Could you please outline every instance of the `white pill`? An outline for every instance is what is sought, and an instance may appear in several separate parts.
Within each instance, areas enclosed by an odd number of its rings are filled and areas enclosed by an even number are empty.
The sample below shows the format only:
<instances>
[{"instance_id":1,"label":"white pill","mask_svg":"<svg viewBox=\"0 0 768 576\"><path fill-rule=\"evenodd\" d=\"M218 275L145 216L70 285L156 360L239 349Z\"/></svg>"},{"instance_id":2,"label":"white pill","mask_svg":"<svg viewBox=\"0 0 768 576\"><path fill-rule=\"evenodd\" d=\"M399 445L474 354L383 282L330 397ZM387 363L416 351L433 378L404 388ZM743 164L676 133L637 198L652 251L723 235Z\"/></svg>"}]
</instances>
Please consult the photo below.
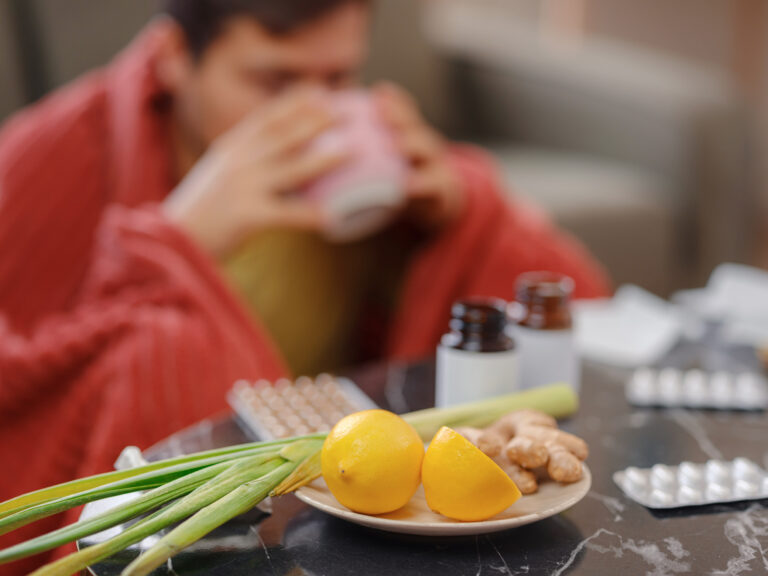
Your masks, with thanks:
<instances>
[{"instance_id":1,"label":"white pill","mask_svg":"<svg viewBox=\"0 0 768 576\"><path fill-rule=\"evenodd\" d=\"M635 467L630 467L625 472L625 477L628 483L632 488L634 490L640 490L645 491L648 487L649 481L647 473Z\"/></svg>"},{"instance_id":2,"label":"white pill","mask_svg":"<svg viewBox=\"0 0 768 576\"><path fill-rule=\"evenodd\" d=\"M272 433L275 438L284 438L290 435L289 429L281 425L279 425L271 428Z\"/></svg>"},{"instance_id":3,"label":"white pill","mask_svg":"<svg viewBox=\"0 0 768 576\"><path fill-rule=\"evenodd\" d=\"M682 504L693 504L701 502L703 499L703 493L700 489L689 486L684 485L679 488L677 495L677 500Z\"/></svg>"},{"instance_id":4,"label":"white pill","mask_svg":"<svg viewBox=\"0 0 768 576\"><path fill-rule=\"evenodd\" d=\"M279 425L279 420L271 413L267 413L265 412L260 415L260 419L263 425L270 428Z\"/></svg>"},{"instance_id":5,"label":"white pill","mask_svg":"<svg viewBox=\"0 0 768 576\"><path fill-rule=\"evenodd\" d=\"M295 414L289 413L290 414L284 415L283 420L285 424L288 428L294 429L299 426L303 424L303 420L299 416Z\"/></svg>"},{"instance_id":6,"label":"white pill","mask_svg":"<svg viewBox=\"0 0 768 576\"><path fill-rule=\"evenodd\" d=\"M738 391L750 391L761 388L761 384L759 376L753 373L747 373L738 374L735 378L735 384Z\"/></svg>"},{"instance_id":7,"label":"white pill","mask_svg":"<svg viewBox=\"0 0 768 576\"><path fill-rule=\"evenodd\" d=\"M667 405L676 406L681 404L684 398L683 389L681 383L679 382L671 383L659 389L659 396L663 404Z\"/></svg>"},{"instance_id":8,"label":"white pill","mask_svg":"<svg viewBox=\"0 0 768 576\"><path fill-rule=\"evenodd\" d=\"M657 394L654 388L639 387L631 384L627 391L630 402L642 405L650 405L655 403L657 399Z\"/></svg>"},{"instance_id":9,"label":"white pill","mask_svg":"<svg viewBox=\"0 0 768 576\"><path fill-rule=\"evenodd\" d=\"M762 470L753 462L745 458L738 458L733 461L733 475L740 479L752 481L759 479L762 475Z\"/></svg>"},{"instance_id":10,"label":"white pill","mask_svg":"<svg viewBox=\"0 0 768 576\"><path fill-rule=\"evenodd\" d=\"M245 391L250 391L251 387L249 382L245 380L237 380L233 386L233 390L238 393Z\"/></svg>"},{"instance_id":11,"label":"white pill","mask_svg":"<svg viewBox=\"0 0 768 576\"><path fill-rule=\"evenodd\" d=\"M256 390L266 401L277 396L276 391L270 386L268 387L261 387Z\"/></svg>"},{"instance_id":12,"label":"white pill","mask_svg":"<svg viewBox=\"0 0 768 576\"><path fill-rule=\"evenodd\" d=\"M694 464L690 462L682 462L678 468L678 475L681 483L683 483L689 486L700 486L704 483L705 477L704 471L701 465Z\"/></svg>"},{"instance_id":13,"label":"white pill","mask_svg":"<svg viewBox=\"0 0 768 576\"><path fill-rule=\"evenodd\" d=\"M676 476L674 470L669 466L661 464L656 464L651 470L651 484L654 488L667 489L673 488L676 484Z\"/></svg>"},{"instance_id":14,"label":"white pill","mask_svg":"<svg viewBox=\"0 0 768 576\"><path fill-rule=\"evenodd\" d=\"M691 370L685 373L683 384L683 393L687 403L693 406L700 406L706 404L708 393L706 378L705 374L699 370Z\"/></svg>"},{"instance_id":15,"label":"white pill","mask_svg":"<svg viewBox=\"0 0 768 576\"><path fill-rule=\"evenodd\" d=\"M758 494L760 487L758 483L752 481L744 480L737 480L734 486L734 495L738 497L750 498Z\"/></svg>"},{"instance_id":16,"label":"white pill","mask_svg":"<svg viewBox=\"0 0 768 576\"><path fill-rule=\"evenodd\" d=\"M677 369L666 368L659 373L658 384L658 389L660 397L666 404L678 404L682 398L683 393L682 386L682 373Z\"/></svg>"},{"instance_id":17,"label":"white pill","mask_svg":"<svg viewBox=\"0 0 768 576\"><path fill-rule=\"evenodd\" d=\"M317 430L323 430L327 428L327 426L323 418L318 415L312 415L307 418L307 422L312 429Z\"/></svg>"},{"instance_id":18,"label":"white pill","mask_svg":"<svg viewBox=\"0 0 768 576\"><path fill-rule=\"evenodd\" d=\"M731 496L731 490L728 486L721 484L712 482L708 485L706 491L706 496L707 500L715 501L719 501L728 500Z\"/></svg>"},{"instance_id":19,"label":"white pill","mask_svg":"<svg viewBox=\"0 0 768 576\"><path fill-rule=\"evenodd\" d=\"M710 460L706 466L706 473L707 479L711 482L716 482L725 483L730 479L731 473L730 466L726 462L715 460Z\"/></svg>"},{"instance_id":20,"label":"white pill","mask_svg":"<svg viewBox=\"0 0 768 576\"><path fill-rule=\"evenodd\" d=\"M270 408L278 412L285 410L287 408L287 404L284 399L279 396L275 396L268 399L268 404Z\"/></svg>"},{"instance_id":21,"label":"white pill","mask_svg":"<svg viewBox=\"0 0 768 576\"><path fill-rule=\"evenodd\" d=\"M681 383L682 379L682 373L680 370L673 368L664 368L659 372L658 377L658 381L660 386L666 386L672 384L677 384Z\"/></svg>"},{"instance_id":22,"label":"white pill","mask_svg":"<svg viewBox=\"0 0 768 576\"><path fill-rule=\"evenodd\" d=\"M668 491L656 489L651 494L651 500L652 504L656 506L665 507L670 506L674 504L674 500L673 496Z\"/></svg>"},{"instance_id":23,"label":"white pill","mask_svg":"<svg viewBox=\"0 0 768 576\"><path fill-rule=\"evenodd\" d=\"M736 381L736 393L739 400L740 407L748 409L755 409L765 405L766 388L764 380L756 374L748 373L744 373L737 376Z\"/></svg>"},{"instance_id":24,"label":"white pill","mask_svg":"<svg viewBox=\"0 0 768 576\"><path fill-rule=\"evenodd\" d=\"M275 386L274 386L276 391L281 393L290 388L294 384L290 380L283 378L276 381Z\"/></svg>"},{"instance_id":25,"label":"white pill","mask_svg":"<svg viewBox=\"0 0 768 576\"><path fill-rule=\"evenodd\" d=\"M644 397L651 397L656 395L656 378L654 373L648 369L642 369L636 371L633 375L630 381L630 388L633 394Z\"/></svg>"},{"instance_id":26,"label":"white pill","mask_svg":"<svg viewBox=\"0 0 768 576\"><path fill-rule=\"evenodd\" d=\"M305 376L297 378L295 385L300 392L302 392L309 388L312 388L314 385L313 381L309 378Z\"/></svg>"},{"instance_id":27,"label":"white pill","mask_svg":"<svg viewBox=\"0 0 768 576\"><path fill-rule=\"evenodd\" d=\"M713 374L710 380L710 394L714 403L720 406L725 407L731 405L733 396L734 387L731 375L723 372L718 372Z\"/></svg>"},{"instance_id":28,"label":"white pill","mask_svg":"<svg viewBox=\"0 0 768 576\"><path fill-rule=\"evenodd\" d=\"M294 397L290 398L289 403L292 408L297 411L302 412L311 409L311 407L307 401L303 397L297 396L299 397Z\"/></svg>"}]
</instances>

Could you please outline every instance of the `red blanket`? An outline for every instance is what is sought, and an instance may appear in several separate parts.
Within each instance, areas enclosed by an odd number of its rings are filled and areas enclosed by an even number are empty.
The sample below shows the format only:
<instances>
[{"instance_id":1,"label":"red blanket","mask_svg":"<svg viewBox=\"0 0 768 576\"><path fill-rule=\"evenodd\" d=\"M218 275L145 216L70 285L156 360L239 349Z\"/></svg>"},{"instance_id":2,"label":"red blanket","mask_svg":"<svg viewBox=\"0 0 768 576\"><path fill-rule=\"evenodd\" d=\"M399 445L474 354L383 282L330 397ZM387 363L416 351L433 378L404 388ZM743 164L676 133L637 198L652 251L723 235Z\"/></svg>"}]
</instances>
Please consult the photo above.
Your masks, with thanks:
<instances>
[{"instance_id":1,"label":"red blanket","mask_svg":"<svg viewBox=\"0 0 768 576\"><path fill-rule=\"evenodd\" d=\"M130 443L144 448L182 427L226 409L225 392L236 379L276 378L286 371L268 335L252 321L219 276L215 265L190 240L164 220L157 207L173 186L167 131L167 106L153 76L154 35L145 32L110 68L86 77L12 119L0 134L0 460L5 466L0 478L0 500L46 485L109 469L121 448ZM608 287L601 270L575 241L556 231L542 216L503 199L492 166L476 151L457 149L453 156L467 189L468 207L462 219L414 255L397 317L391 329L390 358L407 359L430 355L446 326L450 304L457 298L474 294L513 298L513 283L518 273L533 269L559 270L575 278L578 298L605 295Z\"/></svg>"}]
</instances>

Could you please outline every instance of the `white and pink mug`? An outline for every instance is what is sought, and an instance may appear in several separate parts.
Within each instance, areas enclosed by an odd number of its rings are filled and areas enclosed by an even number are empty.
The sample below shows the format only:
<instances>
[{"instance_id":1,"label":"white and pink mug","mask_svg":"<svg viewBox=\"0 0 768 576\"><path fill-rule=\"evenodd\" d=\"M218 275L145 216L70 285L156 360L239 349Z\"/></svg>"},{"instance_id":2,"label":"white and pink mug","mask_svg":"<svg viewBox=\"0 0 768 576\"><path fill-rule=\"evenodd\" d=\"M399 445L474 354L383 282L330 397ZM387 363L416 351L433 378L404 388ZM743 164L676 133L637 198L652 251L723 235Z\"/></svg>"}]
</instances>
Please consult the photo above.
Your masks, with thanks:
<instances>
[{"instance_id":1,"label":"white and pink mug","mask_svg":"<svg viewBox=\"0 0 768 576\"><path fill-rule=\"evenodd\" d=\"M392 220L405 201L404 191L407 174L407 164L397 149L392 133L381 116L373 98L365 90L353 90L335 93L329 99L339 123L314 140L311 146L324 150L343 151L351 157L337 169L307 186L303 193L309 198L321 204L329 215L330 221L325 233L329 240L337 242L349 242L368 236L383 228Z\"/></svg>"}]
</instances>

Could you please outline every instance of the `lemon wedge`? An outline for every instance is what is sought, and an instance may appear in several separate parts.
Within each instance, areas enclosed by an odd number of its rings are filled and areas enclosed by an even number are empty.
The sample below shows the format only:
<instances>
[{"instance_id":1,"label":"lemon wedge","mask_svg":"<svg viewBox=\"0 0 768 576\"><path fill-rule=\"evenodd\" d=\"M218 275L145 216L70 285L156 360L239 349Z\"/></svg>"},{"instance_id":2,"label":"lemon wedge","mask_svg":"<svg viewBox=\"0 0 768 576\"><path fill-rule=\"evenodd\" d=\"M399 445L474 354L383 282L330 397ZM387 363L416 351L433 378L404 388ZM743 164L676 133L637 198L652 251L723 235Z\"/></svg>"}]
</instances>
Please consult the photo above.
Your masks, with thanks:
<instances>
[{"instance_id":1,"label":"lemon wedge","mask_svg":"<svg viewBox=\"0 0 768 576\"><path fill-rule=\"evenodd\" d=\"M422 467L422 478L427 504L433 511L453 519L463 521L480 521L485 520L505 510L521 497L521 493L515 483L495 462L462 436L450 428L442 427L433 438L424 457Z\"/></svg>"}]
</instances>

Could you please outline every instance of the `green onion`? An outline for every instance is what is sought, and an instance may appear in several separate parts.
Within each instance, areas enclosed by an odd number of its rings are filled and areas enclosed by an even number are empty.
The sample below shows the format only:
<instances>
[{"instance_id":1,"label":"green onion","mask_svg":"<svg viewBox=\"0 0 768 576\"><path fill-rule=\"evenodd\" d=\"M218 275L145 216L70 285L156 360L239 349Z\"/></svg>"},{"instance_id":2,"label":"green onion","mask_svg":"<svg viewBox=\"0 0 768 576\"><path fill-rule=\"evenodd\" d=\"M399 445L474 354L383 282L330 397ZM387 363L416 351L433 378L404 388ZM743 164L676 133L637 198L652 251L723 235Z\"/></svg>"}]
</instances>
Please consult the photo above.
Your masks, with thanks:
<instances>
[{"instance_id":1,"label":"green onion","mask_svg":"<svg viewBox=\"0 0 768 576\"><path fill-rule=\"evenodd\" d=\"M267 446L245 450L228 455L224 455L191 461L164 468L153 469L148 472L57 499L47 501L37 505L23 507L17 512L10 511L4 518L0 519L0 535L32 522L67 510L86 503L106 498L158 487L199 469L225 462L247 455L275 452L277 447L273 446Z\"/></svg>"},{"instance_id":2,"label":"green onion","mask_svg":"<svg viewBox=\"0 0 768 576\"><path fill-rule=\"evenodd\" d=\"M261 456L251 457L235 464L186 496L131 526L113 538L77 552L50 564L33 573L36 576L63 576L76 573L95 563L107 558L131 545L152 535L170 525L185 519L205 507L225 496L240 486L268 474L279 467L285 460L276 455L265 463Z\"/></svg>"},{"instance_id":3,"label":"green onion","mask_svg":"<svg viewBox=\"0 0 768 576\"><path fill-rule=\"evenodd\" d=\"M215 502L204 508L161 539L149 550L133 562L122 572L122 576L139 576L148 574L186 547L202 538L216 528L233 518L248 511L264 499L272 488L288 475L295 468L292 462L284 461L280 466L263 476L242 484Z\"/></svg>"},{"instance_id":4,"label":"green onion","mask_svg":"<svg viewBox=\"0 0 768 576\"><path fill-rule=\"evenodd\" d=\"M50 533L4 550L0 551L0 563L6 562L36 554L97 533L139 516L190 492L231 466L231 462L224 462L192 473L143 494L137 498L85 520L80 521Z\"/></svg>"},{"instance_id":5,"label":"green onion","mask_svg":"<svg viewBox=\"0 0 768 576\"><path fill-rule=\"evenodd\" d=\"M270 493L270 496L280 496L294 491L305 485L309 484L321 475L321 450L319 449L305 460L280 484Z\"/></svg>"},{"instance_id":6,"label":"green onion","mask_svg":"<svg viewBox=\"0 0 768 576\"><path fill-rule=\"evenodd\" d=\"M0 504L0 519L22 509L68 496L81 493L119 481L125 480L151 472L165 470L177 465L190 464L192 468L199 461L218 457L235 456L240 452L256 449L265 449L271 447L284 445L287 441L295 441L303 439L324 438L325 434L313 434L307 436L284 440L239 445L182 456L152 463L139 467L96 475L84 478L25 494Z\"/></svg>"},{"instance_id":7,"label":"green onion","mask_svg":"<svg viewBox=\"0 0 768 576\"><path fill-rule=\"evenodd\" d=\"M275 487L295 470L297 462L305 461L319 452L322 444L309 442L304 444L291 446L281 452L281 456L285 458L284 463L266 475L243 484L219 500L207 506L159 540L154 546L129 565L123 572L123 576L143 576L150 573L180 551L203 537L229 520L246 512L263 500Z\"/></svg>"}]
</instances>

